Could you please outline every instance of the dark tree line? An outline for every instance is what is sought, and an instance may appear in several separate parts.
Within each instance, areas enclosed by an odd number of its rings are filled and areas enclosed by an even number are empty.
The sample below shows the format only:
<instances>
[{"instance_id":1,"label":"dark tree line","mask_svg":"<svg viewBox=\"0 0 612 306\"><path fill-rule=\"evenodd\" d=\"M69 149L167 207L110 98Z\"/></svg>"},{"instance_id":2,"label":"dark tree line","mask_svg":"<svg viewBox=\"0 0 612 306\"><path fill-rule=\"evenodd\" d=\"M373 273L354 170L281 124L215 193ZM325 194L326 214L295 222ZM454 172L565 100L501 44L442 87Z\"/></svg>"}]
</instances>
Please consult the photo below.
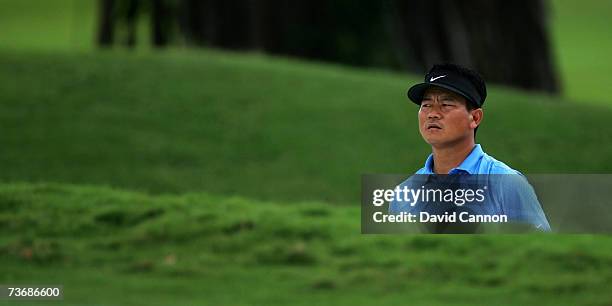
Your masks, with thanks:
<instances>
[{"instance_id":1,"label":"dark tree line","mask_svg":"<svg viewBox=\"0 0 612 306\"><path fill-rule=\"evenodd\" d=\"M377 1L321 0L299 1L267 0L99 0L98 42L100 46L109 46L116 42L132 47L136 40L135 24L139 15L149 15L151 24L151 41L158 47L179 43L194 46L204 46L237 50L256 50L272 54L281 54L359 66L377 66L422 73L435 63L452 62L471 67L481 72L488 81L529 89L558 92L559 88L548 35L547 9L544 0L521 0L513 1L491 0L389 0ZM123 29L121 40L115 36L116 29Z\"/></svg>"},{"instance_id":2,"label":"dark tree line","mask_svg":"<svg viewBox=\"0 0 612 306\"><path fill-rule=\"evenodd\" d=\"M546 15L547 11L543 1L523 0L508 1L474 0L464 1L442 0L434 1L420 0L394 1L394 12L398 17L394 19L397 24L396 41L402 44L400 49L404 51L402 60L407 67L430 66L434 63L442 61L450 61L476 68L491 81L507 84L523 88L557 92L559 88L548 36L548 21ZM436 12L433 17L419 12Z\"/></svg>"}]
</instances>

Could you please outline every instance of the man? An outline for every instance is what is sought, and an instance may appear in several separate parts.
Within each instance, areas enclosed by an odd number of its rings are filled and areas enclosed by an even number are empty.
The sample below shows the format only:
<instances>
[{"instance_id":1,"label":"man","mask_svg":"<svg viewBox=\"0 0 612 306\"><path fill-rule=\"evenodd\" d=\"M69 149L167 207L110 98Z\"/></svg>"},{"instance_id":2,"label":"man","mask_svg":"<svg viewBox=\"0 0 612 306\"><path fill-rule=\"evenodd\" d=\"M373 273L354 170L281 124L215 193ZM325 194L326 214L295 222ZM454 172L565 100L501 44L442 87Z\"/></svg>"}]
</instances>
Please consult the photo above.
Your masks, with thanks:
<instances>
[{"instance_id":1,"label":"man","mask_svg":"<svg viewBox=\"0 0 612 306\"><path fill-rule=\"evenodd\" d=\"M550 226L533 190L522 174L485 153L480 145L475 143L475 135L484 115L482 107L487 95L485 83L477 73L469 69L454 64L434 65L427 74L424 81L411 87L407 94L410 100L420 106L418 114L419 130L423 138L432 147L432 153L427 159L423 168L419 169L414 176L402 183L399 187L408 187L414 190L421 188L423 192L417 201L410 202L394 201L390 204L390 212L395 214L404 213L420 214L426 216L447 216L461 212L465 215L505 216L509 222L527 224L538 230L550 231ZM448 196L465 195L466 190L472 188L483 193L482 201L472 201L464 205L465 201L449 203L440 199L431 200L422 196L428 190L433 188L452 189ZM440 225L446 225L458 220L445 221L437 224L433 231L444 232Z\"/></svg>"}]
</instances>

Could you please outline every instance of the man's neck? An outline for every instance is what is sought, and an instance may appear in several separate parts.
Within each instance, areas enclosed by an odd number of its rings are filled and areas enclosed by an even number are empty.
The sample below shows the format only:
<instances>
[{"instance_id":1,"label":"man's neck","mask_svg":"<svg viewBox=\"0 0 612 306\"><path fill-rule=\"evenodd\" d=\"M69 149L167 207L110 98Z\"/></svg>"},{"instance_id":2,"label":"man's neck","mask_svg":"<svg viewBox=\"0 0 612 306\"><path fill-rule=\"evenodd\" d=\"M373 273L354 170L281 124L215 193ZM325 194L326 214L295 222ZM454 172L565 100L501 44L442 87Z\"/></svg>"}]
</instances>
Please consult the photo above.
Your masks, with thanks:
<instances>
[{"instance_id":1,"label":"man's neck","mask_svg":"<svg viewBox=\"0 0 612 306\"><path fill-rule=\"evenodd\" d=\"M439 174L448 174L450 170L460 165L472 151L475 145L474 139L472 138L462 142L450 146L438 147L432 146L434 164L433 162L433 169L434 173Z\"/></svg>"}]
</instances>

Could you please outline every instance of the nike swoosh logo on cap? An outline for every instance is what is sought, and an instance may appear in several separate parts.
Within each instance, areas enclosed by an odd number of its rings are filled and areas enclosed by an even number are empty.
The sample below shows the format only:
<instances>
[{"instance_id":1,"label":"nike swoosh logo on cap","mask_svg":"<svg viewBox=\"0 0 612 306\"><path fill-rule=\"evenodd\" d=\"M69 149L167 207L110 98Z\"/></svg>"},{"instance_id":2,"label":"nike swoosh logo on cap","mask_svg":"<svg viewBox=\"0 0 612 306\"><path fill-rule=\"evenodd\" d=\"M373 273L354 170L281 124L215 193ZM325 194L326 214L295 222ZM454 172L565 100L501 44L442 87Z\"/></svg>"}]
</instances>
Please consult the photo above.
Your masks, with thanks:
<instances>
[{"instance_id":1,"label":"nike swoosh logo on cap","mask_svg":"<svg viewBox=\"0 0 612 306\"><path fill-rule=\"evenodd\" d=\"M432 82L440 78L446 77L446 75L441 75L443 76L433 77L429 80L431 81L429 82Z\"/></svg>"}]
</instances>

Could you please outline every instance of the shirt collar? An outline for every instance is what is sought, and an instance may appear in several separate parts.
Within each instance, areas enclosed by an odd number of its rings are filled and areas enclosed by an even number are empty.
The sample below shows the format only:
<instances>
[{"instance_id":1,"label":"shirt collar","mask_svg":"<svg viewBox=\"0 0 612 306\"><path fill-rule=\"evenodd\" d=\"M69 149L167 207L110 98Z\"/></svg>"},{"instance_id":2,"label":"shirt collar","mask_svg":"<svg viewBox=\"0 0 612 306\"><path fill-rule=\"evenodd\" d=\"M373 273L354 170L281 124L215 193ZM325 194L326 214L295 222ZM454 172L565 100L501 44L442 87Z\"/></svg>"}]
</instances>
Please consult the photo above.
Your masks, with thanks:
<instances>
[{"instance_id":1,"label":"shirt collar","mask_svg":"<svg viewBox=\"0 0 612 306\"><path fill-rule=\"evenodd\" d=\"M461 170L466 172L469 174L474 174L478 172L478 168L477 167L479 162L481 158L484 154L484 152L481 147L480 144L476 144L469 155L468 155L460 165L452 169L449 173L454 173L454 170ZM433 154L430 154L427 159L425 163L424 169L426 173L424 174L434 174L433 167Z\"/></svg>"}]
</instances>

